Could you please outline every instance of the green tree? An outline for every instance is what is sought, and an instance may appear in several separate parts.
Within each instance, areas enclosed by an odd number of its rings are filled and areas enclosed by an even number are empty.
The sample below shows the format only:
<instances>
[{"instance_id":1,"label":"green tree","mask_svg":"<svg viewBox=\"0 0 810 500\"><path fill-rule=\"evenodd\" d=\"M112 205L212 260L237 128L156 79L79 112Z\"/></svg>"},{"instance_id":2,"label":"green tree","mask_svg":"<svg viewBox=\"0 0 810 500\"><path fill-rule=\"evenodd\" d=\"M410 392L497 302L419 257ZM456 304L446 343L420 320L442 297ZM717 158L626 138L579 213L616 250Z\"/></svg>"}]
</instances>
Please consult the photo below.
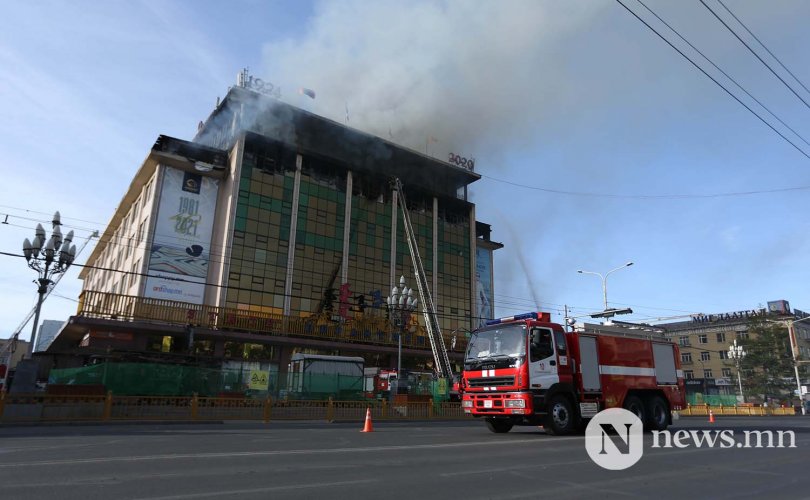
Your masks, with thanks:
<instances>
[{"instance_id":1,"label":"green tree","mask_svg":"<svg viewBox=\"0 0 810 500\"><path fill-rule=\"evenodd\" d=\"M761 396L765 398L772 397L781 397L795 389L795 381L792 356L787 328L784 324L755 320L749 324L749 338L741 343L746 351L746 355L743 359L741 365L743 372L743 384L748 394Z\"/></svg>"}]
</instances>

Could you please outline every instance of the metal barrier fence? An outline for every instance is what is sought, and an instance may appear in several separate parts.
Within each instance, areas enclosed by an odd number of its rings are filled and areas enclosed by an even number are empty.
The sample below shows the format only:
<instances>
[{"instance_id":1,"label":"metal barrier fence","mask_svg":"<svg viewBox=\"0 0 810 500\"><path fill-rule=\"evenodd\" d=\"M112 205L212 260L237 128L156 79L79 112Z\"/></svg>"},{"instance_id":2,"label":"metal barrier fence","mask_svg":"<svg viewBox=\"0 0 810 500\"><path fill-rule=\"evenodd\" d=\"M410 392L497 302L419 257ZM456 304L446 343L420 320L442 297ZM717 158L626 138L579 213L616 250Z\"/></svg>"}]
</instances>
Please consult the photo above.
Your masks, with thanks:
<instances>
[{"instance_id":1,"label":"metal barrier fence","mask_svg":"<svg viewBox=\"0 0 810 500\"><path fill-rule=\"evenodd\" d=\"M0 395L0 423L9 422L136 421L162 420L166 421L245 420L295 420L356 421L365 419L366 409L371 408L372 419L389 420L458 419L467 418L458 402L416 402L390 403L386 401L314 401L296 400L198 397L114 396L110 392L105 396L61 396L42 394L22 395L2 393Z\"/></svg>"},{"instance_id":2,"label":"metal barrier fence","mask_svg":"<svg viewBox=\"0 0 810 500\"><path fill-rule=\"evenodd\" d=\"M791 407L772 407L750 406L726 406L722 405L714 406L704 404L702 405L687 405L687 408L678 412L682 416L708 416L710 409L713 415L735 415L744 416L749 415L753 416L788 415L796 415L795 408Z\"/></svg>"},{"instance_id":3,"label":"metal barrier fence","mask_svg":"<svg viewBox=\"0 0 810 500\"><path fill-rule=\"evenodd\" d=\"M229 308L191 304L183 302L86 290L80 296L77 316L111 319L122 321L140 320L182 326L190 325L215 330L245 331L269 336L289 336L355 343L395 346L399 344L399 329L392 326L382 314L366 314L351 318L344 323L335 323L319 317L307 318ZM402 347L429 350L430 344L424 327L420 325L402 335ZM455 348L463 352L468 339L462 335L456 339ZM450 345L454 336L443 331L445 345Z\"/></svg>"}]
</instances>

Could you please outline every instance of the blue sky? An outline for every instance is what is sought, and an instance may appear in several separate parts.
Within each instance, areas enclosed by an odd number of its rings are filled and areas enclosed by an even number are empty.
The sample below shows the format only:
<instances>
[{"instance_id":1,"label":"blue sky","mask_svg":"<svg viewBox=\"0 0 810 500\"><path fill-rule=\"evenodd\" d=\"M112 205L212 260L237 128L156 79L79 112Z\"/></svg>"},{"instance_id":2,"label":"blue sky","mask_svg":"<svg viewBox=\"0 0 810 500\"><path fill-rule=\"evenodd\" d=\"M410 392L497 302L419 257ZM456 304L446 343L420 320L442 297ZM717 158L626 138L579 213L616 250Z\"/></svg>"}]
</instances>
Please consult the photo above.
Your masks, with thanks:
<instances>
[{"instance_id":1,"label":"blue sky","mask_svg":"<svg viewBox=\"0 0 810 500\"><path fill-rule=\"evenodd\" d=\"M810 309L807 202L810 191L810 161L759 121L614 1L395 2L347 0L341 2L257 1L6 2L0 22L0 173L0 215L10 223L0 225L0 251L19 253L22 240L57 209L80 242L92 229L103 229L158 134L190 139L243 67L281 86L284 101L343 122L348 107L351 125L421 151L429 135L438 139L427 152L444 159L450 151L474 157L483 179L470 188L480 219L493 225L493 238L507 246L496 253L495 310L500 316L536 309L551 310L557 319L564 303L578 315L602 308L601 281L595 276L577 274L577 268L602 273L631 260L636 264L608 278L609 305L634 308L633 320L750 309L783 298L799 309ZM648 5L805 138L810 138L810 112L698 2L648 1ZM726 4L806 86L810 83L810 33L805 29L810 7L806 2L724 0ZM35 301L34 274L21 259L0 255L0 337L8 336ZM81 285L73 268L44 305L42 319L65 319L74 312ZM772 122L810 155L810 145ZM626 3L646 19L653 19L636 0ZM314 101L295 92L300 86L316 90ZM798 189L727 197L721 194ZM806 101L810 95L782 72ZM707 1L720 15L725 13L716 0Z\"/></svg>"}]
</instances>

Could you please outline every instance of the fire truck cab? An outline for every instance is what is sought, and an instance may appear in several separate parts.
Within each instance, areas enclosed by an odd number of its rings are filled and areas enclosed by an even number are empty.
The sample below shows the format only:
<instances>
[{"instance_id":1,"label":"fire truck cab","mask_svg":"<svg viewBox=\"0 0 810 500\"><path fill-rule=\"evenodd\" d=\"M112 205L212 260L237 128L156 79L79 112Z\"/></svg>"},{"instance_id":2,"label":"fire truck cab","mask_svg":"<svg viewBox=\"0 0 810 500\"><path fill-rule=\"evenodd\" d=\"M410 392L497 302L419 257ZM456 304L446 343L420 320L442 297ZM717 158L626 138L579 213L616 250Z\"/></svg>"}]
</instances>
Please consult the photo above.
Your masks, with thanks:
<instances>
[{"instance_id":1,"label":"fire truck cab","mask_svg":"<svg viewBox=\"0 0 810 500\"><path fill-rule=\"evenodd\" d=\"M483 418L491 432L508 432L515 425L543 425L547 433L560 435L583 429L589 419L603 409L617 407L624 408L636 414L648 429L662 430L671 424L671 412L683 408L685 392L678 347L667 339L629 331L624 333L596 331L566 332L561 325L550 322L550 313L529 313L490 321L487 325L473 332L468 343L461 383L463 393L462 404L465 412L477 418Z\"/></svg>"}]
</instances>

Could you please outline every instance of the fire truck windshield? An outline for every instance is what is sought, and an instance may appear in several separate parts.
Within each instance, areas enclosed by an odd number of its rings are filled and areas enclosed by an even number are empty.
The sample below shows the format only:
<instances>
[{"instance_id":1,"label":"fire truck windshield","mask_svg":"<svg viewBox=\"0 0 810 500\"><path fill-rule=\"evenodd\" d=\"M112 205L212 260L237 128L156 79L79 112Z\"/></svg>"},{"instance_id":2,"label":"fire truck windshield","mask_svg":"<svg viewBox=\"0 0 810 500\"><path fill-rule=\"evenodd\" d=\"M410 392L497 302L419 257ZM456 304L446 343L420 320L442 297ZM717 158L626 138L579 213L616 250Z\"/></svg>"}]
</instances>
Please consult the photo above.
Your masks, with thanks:
<instances>
[{"instance_id":1,"label":"fire truck windshield","mask_svg":"<svg viewBox=\"0 0 810 500\"><path fill-rule=\"evenodd\" d=\"M525 325L499 325L499 327L480 330L473 332L469 340L466 358L466 362L503 357L513 358L525 356L525 346L526 332Z\"/></svg>"}]
</instances>

